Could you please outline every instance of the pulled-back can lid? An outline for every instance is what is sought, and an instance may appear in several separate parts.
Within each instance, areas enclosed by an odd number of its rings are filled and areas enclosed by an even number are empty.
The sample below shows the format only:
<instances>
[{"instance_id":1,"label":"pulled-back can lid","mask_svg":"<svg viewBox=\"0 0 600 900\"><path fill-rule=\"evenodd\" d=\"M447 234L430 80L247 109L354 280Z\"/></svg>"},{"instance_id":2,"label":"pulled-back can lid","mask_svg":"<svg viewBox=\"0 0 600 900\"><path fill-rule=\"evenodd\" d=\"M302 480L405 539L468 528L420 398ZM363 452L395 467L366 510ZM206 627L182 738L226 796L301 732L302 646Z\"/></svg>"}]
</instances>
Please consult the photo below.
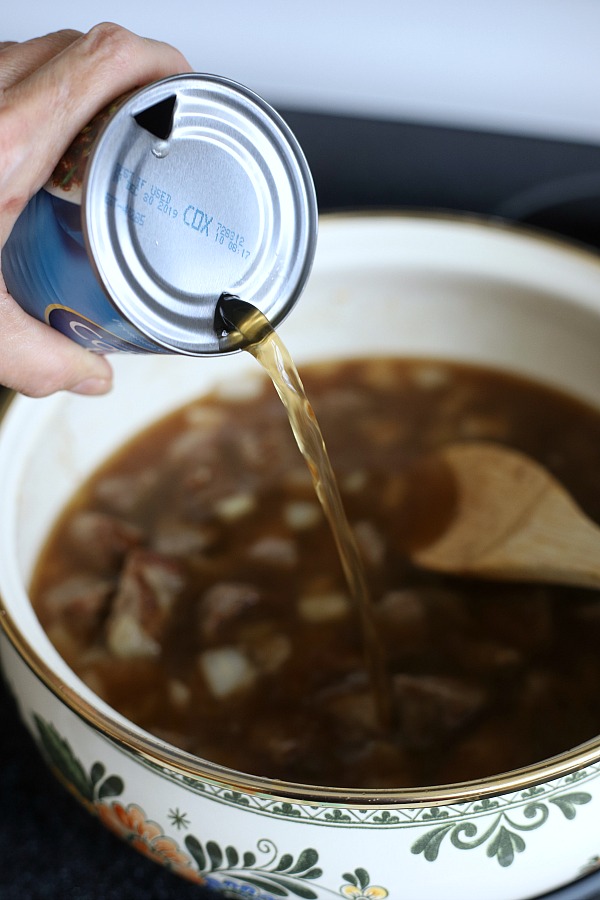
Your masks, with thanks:
<instances>
[{"instance_id":1,"label":"pulled-back can lid","mask_svg":"<svg viewBox=\"0 0 600 900\"><path fill-rule=\"evenodd\" d=\"M265 101L241 85L216 75L185 74L156 82L128 97L109 119L94 144L87 164L82 199L83 231L90 260L106 293L119 313L164 349L196 356L238 350L239 338L215 328L215 312L222 293L234 294L257 307L275 327L285 318L303 289L313 261L317 232L317 203L310 171L300 146L286 123Z\"/></svg>"}]
</instances>

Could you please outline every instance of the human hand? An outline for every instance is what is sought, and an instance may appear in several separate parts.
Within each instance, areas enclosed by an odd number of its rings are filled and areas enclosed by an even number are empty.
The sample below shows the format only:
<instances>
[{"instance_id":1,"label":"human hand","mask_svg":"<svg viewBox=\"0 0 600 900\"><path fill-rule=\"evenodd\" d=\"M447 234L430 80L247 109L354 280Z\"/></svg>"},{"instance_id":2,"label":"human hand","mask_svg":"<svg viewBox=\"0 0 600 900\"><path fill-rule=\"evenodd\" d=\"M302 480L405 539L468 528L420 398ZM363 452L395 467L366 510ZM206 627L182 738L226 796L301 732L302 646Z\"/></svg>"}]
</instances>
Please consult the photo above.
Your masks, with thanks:
<instances>
[{"instance_id":1,"label":"human hand","mask_svg":"<svg viewBox=\"0 0 600 900\"><path fill-rule=\"evenodd\" d=\"M166 44L140 37L116 25L105 23L94 27L85 35L72 31L62 31L21 43L0 43L0 248L4 245L17 219L29 200L47 181L56 165L74 138L98 111L120 94L166 76L191 71L189 64L177 50ZM27 315L10 296L0 272L0 384L32 396L45 396L62 389L84 394L103 394L111 388L112 370L106 359L83 348L53 329Z\"/></svg>"}]
</instances>

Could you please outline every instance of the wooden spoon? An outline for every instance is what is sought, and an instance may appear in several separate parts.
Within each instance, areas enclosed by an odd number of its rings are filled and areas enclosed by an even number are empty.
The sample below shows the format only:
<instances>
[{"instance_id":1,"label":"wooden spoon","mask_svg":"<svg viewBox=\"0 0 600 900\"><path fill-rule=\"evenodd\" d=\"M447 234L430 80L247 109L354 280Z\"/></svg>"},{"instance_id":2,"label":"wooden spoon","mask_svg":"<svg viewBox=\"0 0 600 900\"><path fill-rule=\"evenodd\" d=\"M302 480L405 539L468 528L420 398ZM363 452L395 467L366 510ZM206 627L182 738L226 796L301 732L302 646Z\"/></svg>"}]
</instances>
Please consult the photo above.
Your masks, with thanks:
<instances>
[{"instance_id":1,"label":"wooden spoon","mask_svg":"<svg viewBox=\"0 0 600 900\"><path fill-rule=\"evenodd\" d=\"M564 488L541 465L519 452L492 443L475 442L450 445L435 455L436 461L451 474L455 488L452 512L443 530L428 543L411 551L411 559L421 567L449 573L501 579L560 583L595 588L600 587L600 528L587 518Z\"/></svg>"}]
</instances>

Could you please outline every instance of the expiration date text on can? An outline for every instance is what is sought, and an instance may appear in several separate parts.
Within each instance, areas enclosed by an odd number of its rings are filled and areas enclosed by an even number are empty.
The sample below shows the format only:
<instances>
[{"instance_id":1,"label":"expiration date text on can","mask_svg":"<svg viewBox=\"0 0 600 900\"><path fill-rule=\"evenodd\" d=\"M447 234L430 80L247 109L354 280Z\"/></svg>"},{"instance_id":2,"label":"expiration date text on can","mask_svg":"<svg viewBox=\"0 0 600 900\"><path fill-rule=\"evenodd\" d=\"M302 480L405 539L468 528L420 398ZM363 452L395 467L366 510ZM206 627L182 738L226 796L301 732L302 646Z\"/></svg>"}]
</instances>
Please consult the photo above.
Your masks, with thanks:
<instances>
[{"instance_id":1,"label":"expiration date text on can","mask_svg":"<svg viewBox=\"0 0 600 900\"><path fill-rule=\"evenodd\" d=\"M119 184L125 188L132 196L137 196L139 192L146 184L146 180L134 171L125 167L118 162L114 167L113 180L115 184Z\"/></svg>"},{"instance_id":2,"label":"expiration date text on can","mask_svg":"<svg viewBox=\"0 0 600 900\"><path fill-rule=\"evenodd\" d=\"M244 243L244 236L240 234L233 229L229 228L218 221L215 236L215 242L224 245L226 244L228 249L235 253L239 253L243 259L248 259L250 255L250 251L245 248Z\"/></svg>"},{"instance_id":3,"label":"expiration date text on can","mask_svg":"<svg viewBox=\"0 0 600 900\"><path fill-rule=\"evenodd\" d=\"M172 199L171 194L162 189L152 185L149 190L143 194L143 202L150 206L154 206L156 210L171 218L176 218L178 215L178 209L171 204Z\"/></svg>"},{"instance_id":4,"label":"expiration date text on can","mask_svg":"<svg viewBox=\"0 0 600 900\"><path fill-rule=\"evenodd\" d=\"M141 213L129 204L121 201L113 194L107 192L105 196L105 203L107 207L119 210L122 213L132 222L136 225L143 226L145 222L145 215Z\"/></svg>"}]
</instances>

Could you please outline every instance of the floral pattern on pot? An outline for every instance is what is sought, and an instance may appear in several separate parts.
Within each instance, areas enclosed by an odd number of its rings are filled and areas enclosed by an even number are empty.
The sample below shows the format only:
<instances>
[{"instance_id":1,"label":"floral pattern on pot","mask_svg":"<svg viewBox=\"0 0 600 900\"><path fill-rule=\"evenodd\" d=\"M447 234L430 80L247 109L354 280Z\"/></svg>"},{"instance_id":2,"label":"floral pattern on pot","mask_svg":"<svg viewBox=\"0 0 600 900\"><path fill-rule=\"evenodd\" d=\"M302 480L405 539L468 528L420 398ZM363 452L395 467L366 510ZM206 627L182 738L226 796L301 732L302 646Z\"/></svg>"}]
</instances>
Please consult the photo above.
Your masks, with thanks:
<instances>
[{"instance_id":1,"label":"floral pattern on pot","mask_svg":"<svg viewBox=\"0 0 600 900\"><path fill-rule=\"evenodd\" d=\"M277 798L246 794L186 775L180 775L165 767L146 759L139 762L159 773L165 779L228 806L245 807L253 812L271 817L299 820L338 827L413 828L423 832L413 845L412 853L434 863L446 836L456 849L486 848L487 856L494 859L503 867L511 866L517 854L527 847L518 834L536 830L549 821L554 811L559 810L567 821L575 819L578 808L589 803L594 795L583 788L600 777L600 763L592 764L583 769L543 784L496 797L438 807L380 809L374 808L340 808L289 802ZM484 820L485 828L480 835L477 823ZM509 851L508 840L513 844L513 852Z\"/></svg>"},{"instance_id":2,"label":"floral pattern on pot","mask_svg":"<svg viewBox=\"0 0 600 900\"><path fill-rule=\"evenodd\" d=\"M494 858L505 868L513 863L516 853L522 853L527 847L522 834L538 829L549 819L552 804L562 812L566 819L575 819L577 807L588 803L592 798L588 792L576 790L546 800L544 788L532 788L523 793L523 798L532 798L521 810L523 821L518 821L515 816L503 811L498 813L481 833L473 822L458 823L444 821L448 816L448 811L435 807L426 814L431 820L440 823L420 837L412 846L412 854L422 854L430 863L437 859L441 843L448 837L455 848L465 850L486 846L487 857ZM499 806L498 801L484 800L479 804L480 810L493 810Z\"/></svg>"},{"instance_id":3,"label":"floral pattern on pot","mask_svg":"<svg viewBox=\"0 0 600 900\"><path fill-rule=\"evenodd\" d=\"M309 900L318 896L311 888L323 876L317 849L307 848L295 857L287 852L281 853L274 842L264 838L258 841L256 851L220 845L210 838L203 843L190 833L184 837L183 847L157 823L147 818L142 807L134 803L125 805L116 799L126 788L119 775L108 775L102 762L95 762L87 773L69 745L51 723L34 714L33 718L42 752L51 766L73 794L111 830L143 854L187 879L233 896L238 892L261 898L295 896ZM533 787L518 794L517 802L506 803L505 798L485 799L468 805L468 815L454 807L436 807L412 812L411 826L419 825L421 832L411 846L411 852L432 864L437 860L442 844L449 842L457 851L484 848L487 856L503 867L510 867L518 854L526 850L525 834L538 829L546 823L554 810L560 811L566 820L574 820L579 807L591 802L592 795L581 788L581 782L598 777L598 766L565 777L557 783ZM388 895L388 888L373 884L366 869L360 867L341 876L344 883L338 890L342 896L356 900L380 900ZM322 814L321 823L353 826L355 810L313 808ZM300 818L307 809L288 802L278 801L268 808L269 815ZM224 790L214 797L234 805L248 806L253 798L235 791ZM368 820L378 827L399 826L400 816L386 811L380 811ZM177 831L186 831L190 823L186 813L177 808L168 810L167 817ZM196 789L203 790L210 786L196 783ZM193 780L186 777L186 784L191 788ZM153 768L161 768L147 762Z\"/></svg>"},{"instance_id":4,"label":"floral pattern on pot","mask_svg":"<svg viewBox=\"0 0 600 900\"><path fill-rule=\"evenodd\" d=\"M315 885L324 872L318 865L319 855L317 849L307 848L295 858L289 853L281 853L272 841L262 838L257 844L258 854L247 849L242 854L233 846L222 847L212 839L203 843L194 835L187 835L184 840L186 854L173 838L166 835L158 823L148 819L142 807L134 803L125 805L115 798L124 791L125 785L119 776L106 774L105 766L100 762L94 763L89 772L85 770L68 743L51 724L38 715L33 715L41 751L60 779L90 811L94 813L106 827L144 855L186 879L223 893L228 897L242 896L270 900L293 896L306 900L314 900L319 896L310 886L311 880ZM384 900L389 893L386 888L371 884L369 873L361 867L341 876L345 883L340 887L339 895L354 900ZM177 810L169 810L168 817L178 830L188 828L187 815Z\"/></svg>"}]
</instances>

